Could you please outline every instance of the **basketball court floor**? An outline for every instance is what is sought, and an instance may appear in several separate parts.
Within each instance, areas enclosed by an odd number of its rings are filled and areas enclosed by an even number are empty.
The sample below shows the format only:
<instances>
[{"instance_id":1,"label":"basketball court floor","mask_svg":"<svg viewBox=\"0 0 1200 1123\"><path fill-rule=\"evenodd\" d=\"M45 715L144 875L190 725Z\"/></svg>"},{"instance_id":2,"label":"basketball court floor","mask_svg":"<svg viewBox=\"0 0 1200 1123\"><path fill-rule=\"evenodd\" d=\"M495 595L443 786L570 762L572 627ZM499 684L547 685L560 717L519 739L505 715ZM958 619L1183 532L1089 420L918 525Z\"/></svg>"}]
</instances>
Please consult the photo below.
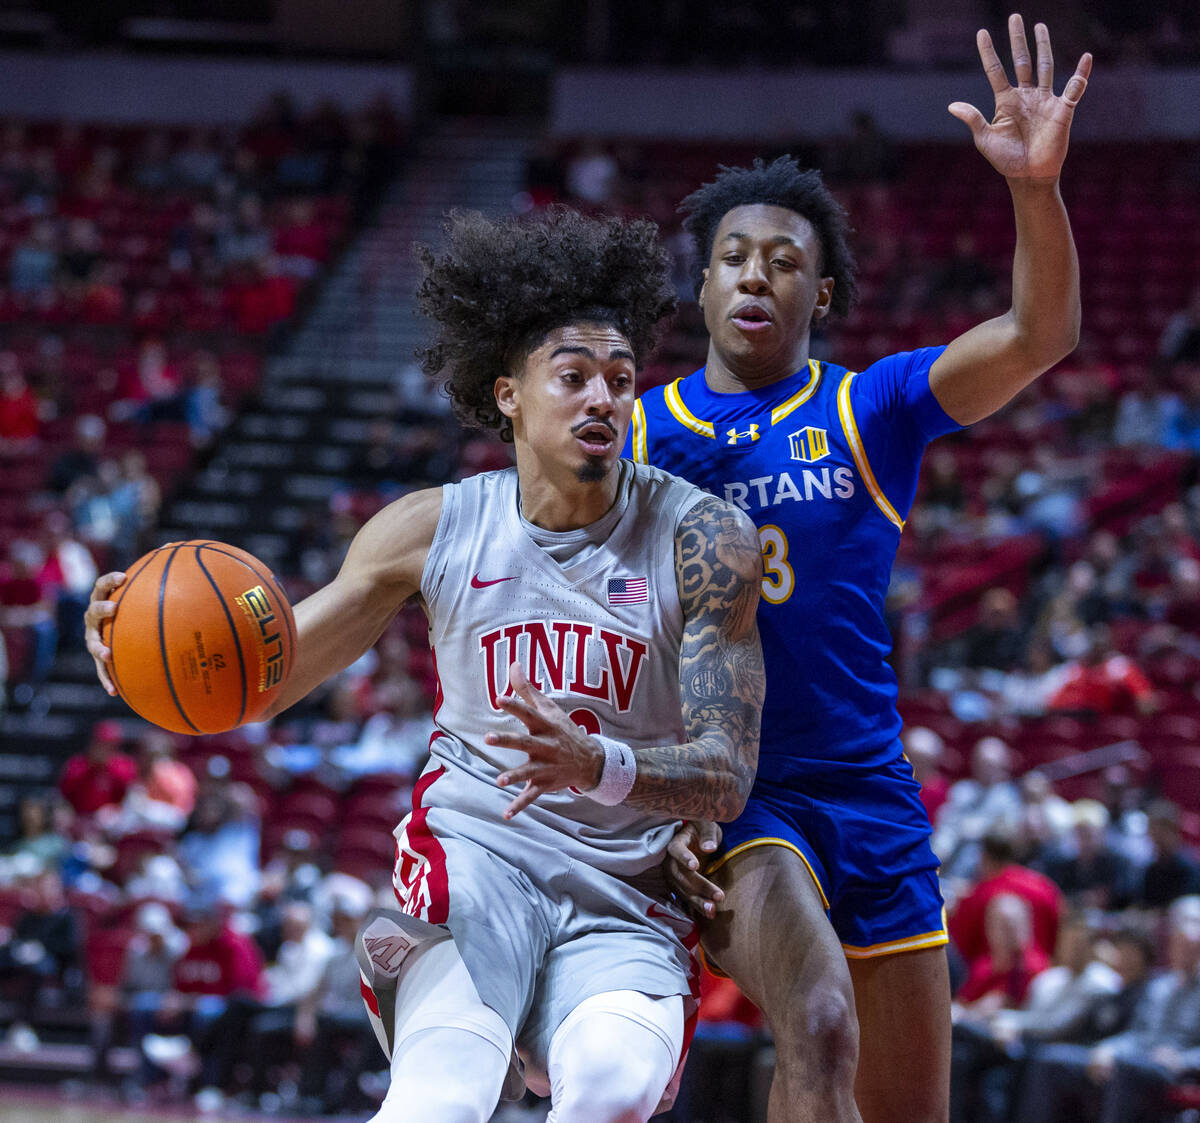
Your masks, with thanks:
<instances>
[{"instance_id":1,"label":"basketball court floor","mask_svg":"<svg viewBox=\"0 0 1200 1123\"><path fill-rule=\"evenodd\" d=\"M226 1113L202 1114L190 1106L156 1109L126 1106L115 1099L97 1099L87 1094L69 1097L41 1088L29 1088L18 1085L0 1084L0 1123L219 1123L223 1120L234 1120L238 1123L363 1123L366 1114L312 1118L281 1114L262 1114L233 1109ZM539 1123L545 1117L545 1108L526 1110L507 1104L494 1118L493 1123Z\"/></svg>"},{"instance_id":2,"label":"basketball court floor","mask_svg":"<svg viewBox=\"0 0 1200 1123\"><path fill-rule=\"evenodd\" d=\"M169 1108L147 1108L127 1106L112 1097L98 1098L88 1095L66 1097L43 1089L0 1084L0 1123L190 1123L194 1121L206 1123L235 1118L234 1113L201 1114L189 1105ZM262 1114L242 1111L235 1115L240 1123L359 1123L366 1118L365 1114L337 1117L326 1116L316 1119L278 1114Z\"/></svg>"}]
</instances>

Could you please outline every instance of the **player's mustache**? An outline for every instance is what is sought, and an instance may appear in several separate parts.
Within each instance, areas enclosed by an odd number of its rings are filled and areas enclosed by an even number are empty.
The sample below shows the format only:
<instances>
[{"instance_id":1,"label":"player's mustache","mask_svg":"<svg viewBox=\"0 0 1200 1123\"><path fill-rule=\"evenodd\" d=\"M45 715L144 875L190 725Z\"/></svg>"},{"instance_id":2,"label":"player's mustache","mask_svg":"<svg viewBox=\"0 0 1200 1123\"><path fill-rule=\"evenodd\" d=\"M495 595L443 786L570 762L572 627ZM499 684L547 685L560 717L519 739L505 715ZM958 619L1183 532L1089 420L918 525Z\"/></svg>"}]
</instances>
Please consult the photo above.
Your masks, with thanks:
<instances>
[{"instance_id":1,"label":"player's mustache","mask_svg":"<svg viewBox=\"0 0 1200 1123\"><path fill-rule=\"evenodd\" d=\"M578 424L571 429L572 435L577 435L585 429L598 425L602 426L608 429L614 439L618 436L614 425L606 419L598 418L594 418Z\"/></svg>"}]
</instances>

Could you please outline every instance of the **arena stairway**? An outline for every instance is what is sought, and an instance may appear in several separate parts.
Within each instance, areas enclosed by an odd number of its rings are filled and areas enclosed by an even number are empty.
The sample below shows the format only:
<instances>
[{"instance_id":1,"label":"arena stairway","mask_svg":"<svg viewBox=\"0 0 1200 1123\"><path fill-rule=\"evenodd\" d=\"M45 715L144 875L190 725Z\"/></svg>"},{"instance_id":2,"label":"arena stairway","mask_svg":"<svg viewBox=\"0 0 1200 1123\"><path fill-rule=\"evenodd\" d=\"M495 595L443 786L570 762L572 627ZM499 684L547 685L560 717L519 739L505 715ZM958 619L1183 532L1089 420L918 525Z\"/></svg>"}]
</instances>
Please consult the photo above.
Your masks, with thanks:
<instances>
[{"instance_id":1,"label":"arena stairway","mask_svg":"<svg viewBox=\"0 0 1200 1123\"><path fill-rule=\"evenodd\" d=\"M257 397L247 401L200 471L179 485L163 510L157 541L213 538L238 542L282 573L294 535L311 517L327 517L329 499L338 491L373 418L392 416L396 407L395 384L421 341L422 326L412 305L419 272L411 248L415 241L436 245L446 211L455 206L506 214L523 185L524 160L532 135L490 123L447 121L429 129L401 174L385 194L376 215L349 245L319 292L304 323L268 363ZM0 837L10 833L17 803L24 792L52 785L67 757L81 748L94 722L106 716L139 724L121 700L109 698L97 685L92 660L84 652L67 652L58 658L51 681L40 687L32 703L0 714Z\"/></svg>"}]
</instances>

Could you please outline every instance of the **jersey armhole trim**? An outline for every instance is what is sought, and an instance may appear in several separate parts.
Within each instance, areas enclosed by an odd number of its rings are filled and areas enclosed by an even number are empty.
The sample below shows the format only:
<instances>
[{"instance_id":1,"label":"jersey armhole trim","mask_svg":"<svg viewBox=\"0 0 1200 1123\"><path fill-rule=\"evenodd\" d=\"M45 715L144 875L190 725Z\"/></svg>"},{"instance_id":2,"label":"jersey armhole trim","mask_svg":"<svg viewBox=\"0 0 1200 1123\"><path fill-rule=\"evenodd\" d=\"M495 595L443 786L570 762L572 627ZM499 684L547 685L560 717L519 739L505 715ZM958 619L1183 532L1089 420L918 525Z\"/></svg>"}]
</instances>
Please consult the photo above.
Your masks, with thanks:
<instances>
[{"instance_id":1,"label":"jersey armhole trim","mask_svg":"<svg viewBox=\"0 0 1200 1123\"><path fill-rule=\"evenodd\" d=\"M418 588L418 593L432 613L434 602L440 594L440 585L446 571L446 552L439 549L442 543L452 532L458 521L460 494L458 489L461 485L442 485L442 506L428 552ZM436 553L440 571L436 573L431 572L430 563L435 557ZM437 587L430 590L429 583Z\"/></svg>"},{"instance_id":2,"label":"jersey armhole trim","mask_svg":"<svg viewBox=\"0 0 1200 1123\"><path fill-rule=\"evenodd\" d=\"M872 470L856 424L850 401L850 386L858 372L849 372L843 379L838 392L838 407L839 417L855 462L873 500L881 512L898 530L903 531L905 523L881 489Z\"/></svg>"},{"instance_id":3,"label":"jersey armhole trim","mask_svg":"<svg viewBox=\"0 0 1200 1123\"><path fill-rule=\"evenodd\" d=\"M636 463L648 464L648 432L646 414L641 398L635 401L632 419L632 427L631 444L632 458Z\"/></svg>"},{"instance_id":4,"label":"jersey armhole trim","mask_svg":"<svg viewBox=\"0 0 1200 1123\"><path fill-rule=\"evenodd\" d=\"M771 411L771 424L774 425L788 416L812 397L820 384L822 372L820 363L815 359L809 359L810 378L806 385Z\"/></svg>"},{"instance_id":5,"label":"jersey armhole trim","mask_svg":"<svg viewBox=\"0 0 1200 1123\"><path fill-rule=\"evenodd\" d=\"M683 402L679 389L681 379L677 379L665 388L664 395L664 401L668 409L680 424L699 435L715 440L715 432L713 424L702 420L695 416Z\"/></svg>"}]
</instances>

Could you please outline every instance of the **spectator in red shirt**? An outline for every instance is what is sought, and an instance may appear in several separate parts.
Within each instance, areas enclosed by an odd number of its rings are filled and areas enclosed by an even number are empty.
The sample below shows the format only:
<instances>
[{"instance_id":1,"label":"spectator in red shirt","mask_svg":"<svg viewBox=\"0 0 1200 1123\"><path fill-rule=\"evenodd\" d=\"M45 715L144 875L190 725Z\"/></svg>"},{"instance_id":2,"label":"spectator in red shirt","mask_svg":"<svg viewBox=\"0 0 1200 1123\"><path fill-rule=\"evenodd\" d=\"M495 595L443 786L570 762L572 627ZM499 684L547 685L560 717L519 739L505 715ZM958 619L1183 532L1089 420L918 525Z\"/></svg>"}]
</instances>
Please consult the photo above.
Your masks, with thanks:
<instances>
[{"instance_id":1,"label":"spectator in red shirt","mask_svg":"<svg viewBox=\"0 0 1200 1123\"><path fill-rule=\"evenodd\" d=\"M0 454L16 455L31 449L36 445L40 430L37 398L25 378L14 355L10 352L0 353Z\"/></svg>"},{"instance_id":2,"label":"spectator in red shirt","mask_svg":"<svg viewBox=\"0 0 1200 1123\"><path fill-rule=\"evenodd\" d=\"M130 1012L131 1038L141 1046L147 1084L165 1075L160 1066L184 1062L192 1050L199 1054L201 1067L200 1085L207 1087L217 1084L217 1072L223 1052L219 1041L221 1020L231 1001L242 995L258 997L263 989L263 960L252 938L235 931L228 922L228 908L220 901L190 901L182 921L191 946L173 965L173 989L165 994L159 1006Z\"/></svg>"},{"instance_id":3,"label":"spectator in red shirt","mask_svg":"<svg viewBox=\"0 0 1200 1123\"><path fill-rule=\"evenodd\" d=\"M24 633L33 652L23 678L33 685L43 683L49 676L57 650L58 636L54 588L41 582L37 576L44 561L40 549L31 542L19 540L12 543L9 550L10 566L8 575L0 578L0 627L7 631Z\"/></svg>"},{"instance_id":4,"label":"spectator in red shirt","mask_svg":"<svg viewBox=\"0 0 1200 1123\"><path fill-rule=\"evenodd\" d=\"M1028 902L1031 909L1034 944L1048 957L1054 953L1063 906L1062 895L1057 886L1044 875L1014 863L1015 847L1011 834L994 831L984 837L979 870L980 877L975 887L957 903L949 918L949 933L970 972L974 972L980 960L991 952L989 941L991 933L986 921L988 904L1002 894L1014 895Z\"/></svg>"},{"instance_id":5,"label":"spectator in red shirt","mask_svg":"<svg viewBox=\"0 0 1200 1123\"><path fill-rule=\"evenodd\" d=\"M302 198L294 201L289 206L287 220L277 229L274 248L280 259L283 272L306 279L314 274L319 266L327 260L330 252L328 231L326 226L316 218L314 206L310 200Z\"/></svg>"},{"instance_id":6,"label":"spectator in red shirt","mask_svg":"<svg viewBox=\"0 0 1200 1123\"><path fill-rule=\"evenodd\" d=\"M981 1078L1004 1058L991 1039L991 1027L998 1011L1019 1009L1025 1002L1032 980L1050 966L1050 956L1034 942L1033 911L1028 900L1011 893L1001 893L986 903L985 922L989 952L976 960L952 1007L953 1030L950 1123L966 1123L970 1120L992 1118L994 1113L986 1112Z\"/></svg>"},{"instance_id":7,"label":"spectator in red shirt","mask_svg":"<svg viewBox=\"0 0 1200 1123\"><path fill-rule=\"evenodd\" d=\"M84 614L88 605L92 586L99 572L92 554L73 534L69 517L63 511L55 510L47 514L43 523L42 544L45 551L45 559L38 573L38 580L46 590L52 589L55 597L59 635L66 645L83 650Z\"/></svg>"},{"instance_id":8,"label":"spectator in red shirt","mask_svg":"<svg viewBox=\"0 0 1200 1123\"><path fill-rule=\"evenodd\" d=\"M1097 625L1090 630L1085 651L1079 658L1066 664L1064 680L1049 702L1049 710L1095 715L1136 712L1143 714L1154 712L1158 707L1155 691L1144 673L1127 657L1117 653L1112 649L1107 626Z\"/></svg>"},{"instance_id":9,"label":"spectator in red shirt","mask_svg":"<svg viewBox=\"0 0 1200 1123\"><path fill-rule=\"evenodd\" d=\"M984 921L988 951L976 959L965 982L957 995L968 1020L988 1018L999 1009L1015 1009L1024 1004L1031 980L1050 966L1050 955L1037 944L1034 929L1034 910L1027 899L1014 893L1002 892L992 897L985 906Z\"/></svg>"},{"instance_id":10,"label":"spectator in red shirt","mask_svg":"<svg viewBox=\"0 0 1200 1123\"><path fill-rule=\"evenodd\" d=\"M211 905L190 905L184 915L184 927L190 941L189 949L176 964L174 975L175 992L187 996L211 996L226 999L236 994L261 995L263 960L252 938L236 931L228 924L227 911L220 903Z\"/></svg>"},{"instance_id":11,"label":"spectator in red shirt","mask_svg":"<svg viewBox=\"0 0 1200 1123\"><path fill-rule=\"evenodd\" d=\"M160 337L150 336L142 340L133 358L118 365L121 382L121 398L110 406L110 417L121 420L133 418L144 425L162 420L182 420L184 412L184 395L180 368L171 358L165 343Z\"/></svg>"},{"instance_id":12,"label":"spectator in red shirt","mask_svg":"<svg viewBox=\"0 0 1200 1123\"><path fill-rule=\"evenodd\" d=\"M137 779L137 765L133 758L117 750L124 738L119 725L112 721L101 721L96 724L86 751L71 758L64 768L59 785L61 793L79 816L92 815L104 807L116 807L122 802L128 789Z\"/></svg>"}]
</instances>

